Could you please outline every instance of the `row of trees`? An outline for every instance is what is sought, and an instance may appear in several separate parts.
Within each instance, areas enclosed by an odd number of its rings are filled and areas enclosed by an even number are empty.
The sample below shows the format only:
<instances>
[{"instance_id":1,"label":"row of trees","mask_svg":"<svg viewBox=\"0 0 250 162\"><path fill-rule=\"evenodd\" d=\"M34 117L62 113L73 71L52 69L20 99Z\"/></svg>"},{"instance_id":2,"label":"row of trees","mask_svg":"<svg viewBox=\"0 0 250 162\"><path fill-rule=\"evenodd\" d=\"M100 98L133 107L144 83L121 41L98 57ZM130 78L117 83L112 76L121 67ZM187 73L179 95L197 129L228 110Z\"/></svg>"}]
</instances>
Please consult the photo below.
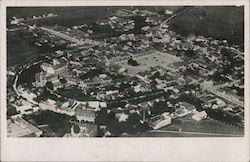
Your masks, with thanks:
<instances>
[{"instance_id":1,"label":"row of trees","mask_svg":"<svg viewBox=\"0 0 250 162\"><path fill-rule=\"evenodd\" d=\"M223 122L235 125L243 127L242 119L237 115L235 115L233 114L220 109L214 109L209 108L205 109L205 110L209 117L213 118L220 121L224 121Z\"/></svg>"},{"instance_id":2,"label":"row of trees","mask_svg":"<svg viewBox=\"0 0 250 162\"><path fill-rule=\"evenodd\" d=\"M107 113L107 109L101 109L101 111L97 112L97 117L96 115L95 123L100 126L101 125L107 126L107 130L113 135L111 136L119 136L123 133L125 133L134 134L139 132L143 132L149 129L149 126L145 123L141 123L140 121L142 118L142 116L136 113L129 114L128 119L125 121L123 121L119 122L115 115L115 113L111 111L110 113ZM103 136L102 132L100 133L99 131L99 136Z\"/></svg>"}]
</instances>

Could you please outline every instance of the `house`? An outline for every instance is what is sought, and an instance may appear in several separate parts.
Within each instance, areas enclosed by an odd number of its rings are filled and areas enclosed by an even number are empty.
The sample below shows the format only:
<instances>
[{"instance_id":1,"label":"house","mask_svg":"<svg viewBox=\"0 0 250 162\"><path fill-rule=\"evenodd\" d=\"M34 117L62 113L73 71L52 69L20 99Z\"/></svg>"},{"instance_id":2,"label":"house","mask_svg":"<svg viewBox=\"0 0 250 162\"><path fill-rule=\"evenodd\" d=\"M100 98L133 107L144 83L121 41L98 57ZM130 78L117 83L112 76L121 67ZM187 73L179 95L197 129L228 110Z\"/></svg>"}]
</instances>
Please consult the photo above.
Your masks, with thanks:
<instances>
[{"instance_id":1,"label":"house","mask_svg":"<svg viewBox=\"0 0 250 162\"><path fill-rule=\"evenodd\" d=\"M43 72L36 73L35 76L36 82L35 83L37 87L41 87L45 85L47 81L46 78L46 73L42 71Z\"/></svg>"},{"instance_id":2,"label":"house","mask_svg":"<svg viewBox=\"0 0 250 162\"><path fill-rule=\"evenodd\" d=\"M95 110L93 111L99 111L100 110L99 105L100 107L100 102L98 101L88 101L87 104L88 102L88 107L92 108L93 109Z\"/></svg>"},{"instance_id":3,"label":"house","mask_svg":"<svg viewBox=\"0 0 250 162\"><path fill-rule=\"evenodd\" d=\"M77 120L82 121L94 122L96 116L94 111L89 109L79 109L75 111L75 115L77 119Z\"/></svg>"},{"instance_id":4,"label":"house","mask_svg":"<svg viewBox=\"0 0 250 162\"><path fill-rule=\"evenodd\" d=\"M179 102L180 107L182 107L186 109L189 113L194 113L196 111L196 107L193 105L189 103L185 102Z\"/></svg>"},{"instance_id":5,"label":"house","mask_svg":"<svg viewBox=\"0 0 250 162\"><path fill-rule=\"evenodd\" d=\"M192 117L194 120L199 121L203 119L206 119L207 118L207 114L204 110L200 112L196 112Z\"/></svg>"},{"instance_id":6,"label":"house","mask_svg":"<svg viewBox=\"0 0 250 162\"><path fill-rule=\"evenodd\" d=\"M62 87L64 85L59 81L61 80L54 80L53 82L52 80L53 90L57 90L57 89Z\"/></svg>"},{"instance_id":7,"label":"house","mask_svg":"<svg viewBox=\"0 0 250 162\"><path fill-rule=\"evenodd\" d=\"M22 114L29 114L33 113L33 109L31 104L27 104L20 106L16 106L16 111L20 112Z\"/></svg>"},{"instance_id":8,"label":"house","mask_svg":"<svg viewBox=\"0 0 250 162\"><path fill-rule=\"evenodd\" d=\"M209 100L210 103L215 104L220 108L222 108L226 106L226 103L222 100L218 98L214 98L216 99Z\"/></svg>"},{"instance_id":9,"label":"house","mask_svg":"<svg viewBox=\"0 0 250 162\"><path fill-rule=\"evenodd\" d=\"M124 113L116 113L116 115L115 113L116 119L117 117L119 122L126 121L128 119L128 115Z\"/></svg>"},{"instance_id":10,"label":"house","mask_svg":"<svg viewBox=\"0 0 250 162\"><path fill-rule=\"evenodd\" d=\"M187 110L183 107L178 107L180 108L176 108L175 113L174 111L173 116L179 117L183 117L189 114Z\"/></svg>"},{"instance_id":11,"label":"house","mask_svg":"<svg viewBox=\"0 0 250 162\"><path fill-rule=\"evenodd\" d=\"M173 13L174 12L166 9L165 8L164 14L168 15L172 15Z\"/></svg>"},{"instance_id":12,"label":"house","mask_svg":"<svg viewBox=\"0 0 250 162\"><path fill-rule=\"evenodd\" d=\"M195 112L196 112L196 110L195 106L186 102L179 102L179 103L175 105L176 109L174 113L173 112L173 116L182 117L187 116L185 115L191 114Z\"/></svg>"},{"instance_id":13,"label":"house","mask_svg":"<svg viewBox=\"0 0 250 162\"><path fill-rule=\"evenodd\" d=\"M68 64L66 63L60 63L56 62L56 63L54 62L53 64L43 63L42 62L41 69L44 71L48 74L56 74L60 76L64 76L67 75L68 71Z\"/></svg>"},{"instance_id":14,"label":"house","mask_svg":"<svg viewBox=\"0 0 250 162\"><path fill-rule=\"evenodd\" d=\"M169 114L170 113L163 113L163 114L155 116L151 118L150 119L150 126L154 129L158 129L171 124L171 118Z\"/></svg>"},{"instance_id":15,"label":"house","mask_svg":"<svg viewBox=\"0 0 250 162\"><path fill-rule=\"evenodd\" d=\"M75 113L71 108L67 107L57 106L59 107L55 107L57 108L55 109L57 113L66 114L70 116L73 116Z\"/></svg>"},{"instance_id":16,"label":"house","mask_svg":"<svg viewBox=\"0 0 250 162\"><path fill-rule=\"evenodd\" d=\"M105 102L100 102L100 107L102 108L106 108L107 107L107 103Z\"/></svg>"},{"instance_id":17,"label":"house","mask_svg":"<svg viewBox=\"0 0 250 162\"><path fill-rule=\"evenodd\" d=\"M48 103L44 101L40 101L42 102L39 102L39 107L43 110L49 110L50 109L50 105L46 104Z\"/></svg>"}]
</instances>

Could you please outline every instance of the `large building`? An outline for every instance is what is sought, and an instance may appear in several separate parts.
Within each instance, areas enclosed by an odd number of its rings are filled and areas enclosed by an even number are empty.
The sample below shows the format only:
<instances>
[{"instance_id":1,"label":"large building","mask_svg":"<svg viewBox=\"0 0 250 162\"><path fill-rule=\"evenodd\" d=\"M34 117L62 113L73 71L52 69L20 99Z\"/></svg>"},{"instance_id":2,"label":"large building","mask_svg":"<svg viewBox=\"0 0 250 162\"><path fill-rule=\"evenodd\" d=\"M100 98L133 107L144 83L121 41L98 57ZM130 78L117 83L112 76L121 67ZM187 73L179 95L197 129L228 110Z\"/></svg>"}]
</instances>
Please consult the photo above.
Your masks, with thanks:
<instances>
[{"instance_id":1,"label":"large building","mask_svg":"<svg viewBox=\"0 0 250 162\"><path fill-rule=\"evenodd\" d=\"M48 81L52 81L59 80L57 79L61 76L64 76L68 74L68 64L66 63L56 63L50 64L46 63L42 63L41 66L42 71L36 74L35 76L36 82L36 86L41 87L45 85Z\"/></svg>"},{"instance_id":2,"label":"large building","mask_svg":"<svg viewBox=\"0 0 250 162\"><path fill-rule=\"evenodd\" d=\"M20 126L22 128L30 134L34 134L36 137L40 137L43 133L42 130L41 130L27 121L20 117L17 117L12 119L16 125Z\"/></svg>"},{"instance_id":3,"label":"large building","mask_svg":"<svg viewBox=\"0 0 250 162\"><path fill-rule=\"evenodd\" d=\"M166 126L171 124L171 116L170 118L169 113L163 113L163 114L155 116L150 119L150 126L154 129L158 129Z\"/></svg>"},{"instance_id":4,"label":"large building","mask_svg":"<svg viewBox=\"0 0 250 162\"><path fill-rule=\"evenodd\" d=\"M95 117L95 112L93 110L87 109L79 109L75 111L75 115L77 119L77 120L81 121L94 122L96 115Z\"/></svg>"}]
</instances>

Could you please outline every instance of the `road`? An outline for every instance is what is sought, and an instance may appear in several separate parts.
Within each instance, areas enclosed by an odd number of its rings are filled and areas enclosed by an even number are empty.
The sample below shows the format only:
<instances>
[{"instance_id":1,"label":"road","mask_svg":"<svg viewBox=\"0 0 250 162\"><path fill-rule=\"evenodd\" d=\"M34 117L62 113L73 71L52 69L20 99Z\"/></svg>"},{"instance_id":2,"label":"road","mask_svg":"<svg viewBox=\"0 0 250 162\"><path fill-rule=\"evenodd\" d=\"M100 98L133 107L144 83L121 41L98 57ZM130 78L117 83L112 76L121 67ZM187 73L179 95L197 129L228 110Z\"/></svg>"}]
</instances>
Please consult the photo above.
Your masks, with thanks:
<instances>
[{"instance_id":1,"label":"road","mask_svg":"<svg viewBox=\"0 0 250 162\"><path fill-rule=\"evenodd\" d=\"M57 31L44 27L40 27L41 30L48 32L63 39L67 40L73 43L75 43L79 45L85 45L85 48L90 48L96 45L99 45L103 43L98 41L87 39L86 38L83 42L83 40L79 40L71 36L65 34L61 32Z\"/></svg>"},{"instance_id":2,"label":"road","mask_svg":"<svg viewBox=\"0 0 250 162\"><path fill-rule=\"evenodd\" d=\"M74 43L83 44L84 44L84 42L74 38L70 36L54 30L44 27L39 28L41 29L52 34L64 39Z\"/></svg>"},{"instance_id":3,"label":"road","mask_svg":"<svg viewBox=\"0 0 250 162\"><path fill-rule=\"evenodd\" d=\"M160 28L165 24L167 23L172 19L181 14L187 11L193 7L194 6L189 6L191 7L188 7L181 11L174 14L168 18L160 24Z\"/></svg>"},{"instance_id":4,"label":"road","mask_svg":"<svg viewBox=\"0 0 250 162\"><path fill-rule=\"evenodd\" d=\"M38 105L37 104L39 103L35 102L37 101L31 100L22 95L22 92L21 94L17 88L17 82L19 78L19 76L23 71L24 70L30 68L30 66L33 66L43 61L37 61L29 65L23 65L21 70L16 74L16 77L13 84L13 88L18 97L20 97L24 98L29 102L32 104Z\"/></svg>"},{"instance_id":5,"label":"road","mask_svg":"<svg viewBox=\"0 0 250 162\"><path fill-rule=\"evenodd\" d=\"M234 84L240 81L241 80L237 80L228 84L223 84L218 86L214 86L211 88L205 90L209 91L211 93L224 99L231 103L238 105L242 107L244 107L244 101L238 100L240 99L232 95L225 93L221 92L220 89L226 87L224 86L229 86Z\"/></svg>"}]
</instances>

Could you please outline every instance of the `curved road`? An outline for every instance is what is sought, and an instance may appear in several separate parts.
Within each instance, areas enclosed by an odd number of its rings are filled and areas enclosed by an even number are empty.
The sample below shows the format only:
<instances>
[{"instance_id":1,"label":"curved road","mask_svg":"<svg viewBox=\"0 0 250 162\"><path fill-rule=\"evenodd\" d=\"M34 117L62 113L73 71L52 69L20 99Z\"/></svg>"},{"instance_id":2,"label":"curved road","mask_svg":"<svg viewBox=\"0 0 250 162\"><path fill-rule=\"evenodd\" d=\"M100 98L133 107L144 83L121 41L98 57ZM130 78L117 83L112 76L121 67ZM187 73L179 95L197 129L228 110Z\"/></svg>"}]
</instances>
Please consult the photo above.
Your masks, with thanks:
<instances>
[{"instance_id":1,"label":"curved road","mask_svg":"<svg viewBox=\"0 0 250 162\"><path fill-rule=\"evenodd\" d=\"M191 7L188 7L179 12L176 13L171 16L164 21L160 24L160 28L165 24L169 22L170 20L183 13L187 11L193 7L194 6L189 6Z\"/></svg>"}]
</instances>

